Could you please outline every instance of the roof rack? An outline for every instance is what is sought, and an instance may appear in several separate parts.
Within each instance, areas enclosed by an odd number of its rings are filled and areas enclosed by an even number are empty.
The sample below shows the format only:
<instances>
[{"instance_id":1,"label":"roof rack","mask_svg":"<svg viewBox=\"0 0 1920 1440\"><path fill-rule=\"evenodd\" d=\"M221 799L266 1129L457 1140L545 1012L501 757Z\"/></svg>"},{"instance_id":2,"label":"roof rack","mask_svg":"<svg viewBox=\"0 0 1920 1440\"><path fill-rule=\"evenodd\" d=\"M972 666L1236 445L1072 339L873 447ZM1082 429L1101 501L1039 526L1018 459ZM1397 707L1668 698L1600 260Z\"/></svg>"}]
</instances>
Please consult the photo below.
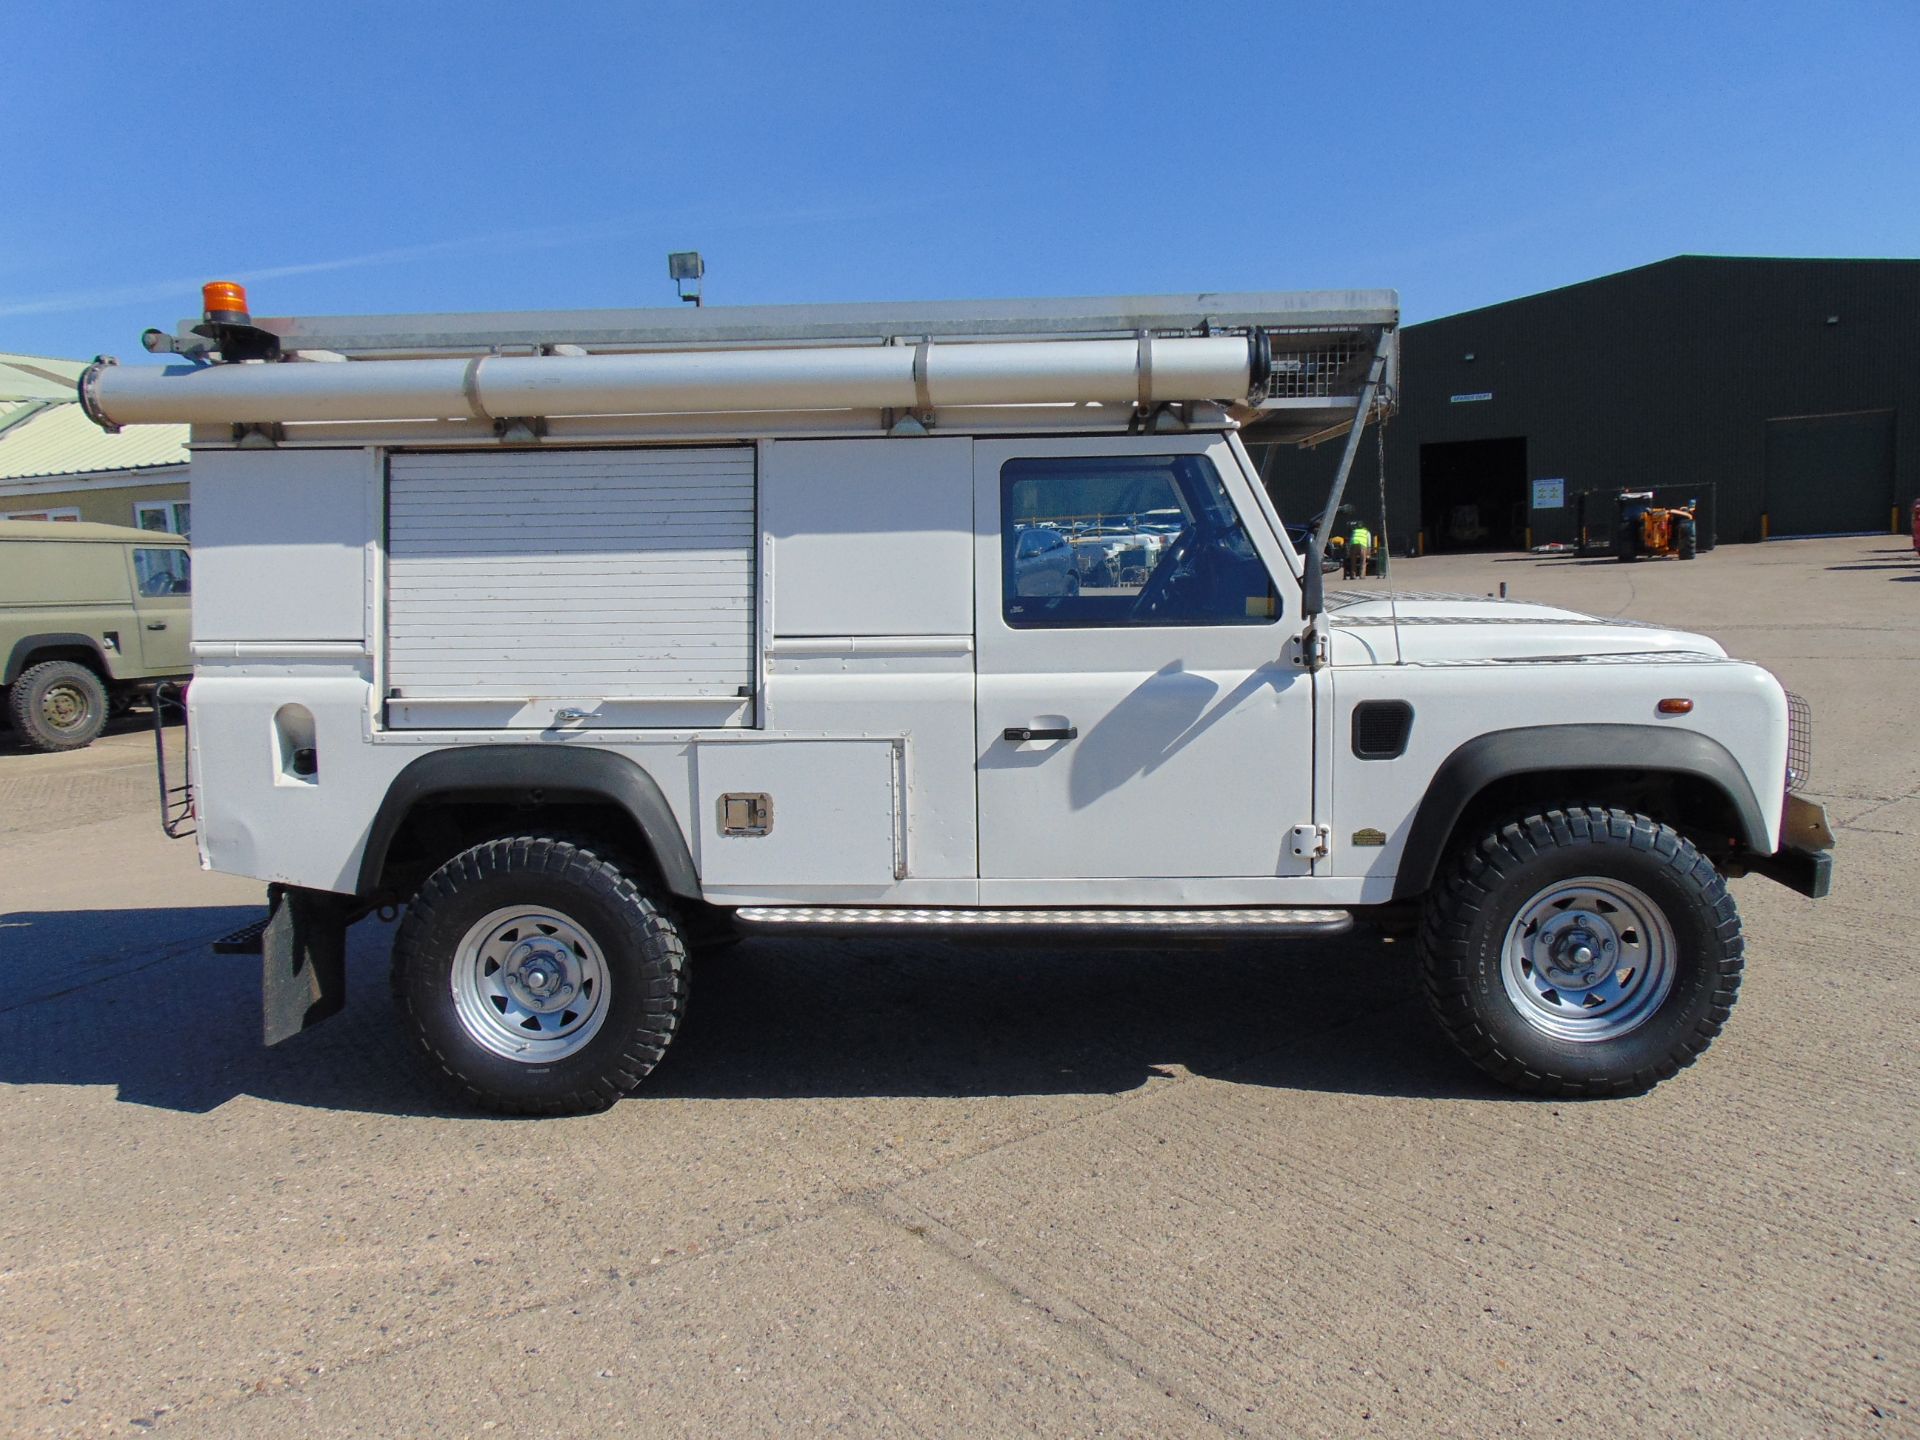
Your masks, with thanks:
<instances>
[{"instance_id":1,"label":"roof rack","mask_svg":"<svg viewBox=\"0 0 1920 1440\"><path fill-rule=\"evenodd\" d=\"M1259 328L1280 332L1377 331L1398 327L1400 302L1392 290L1200 293L1182 295L841 304L297 317L253 317L253 325L278 337L285 350L322 350L356 359L430 358L537 352L561 345L597 352L843 344L892 344L921 339L956 341L1125 338L1147 329L1157 336L1220 334ZM199 318L182 319L177 331L183 353L198 341Z\"/></svg>"},{"instance_id":2,"label":"roof rack","mask_svg":"<svg viewBox=\"0 0 1920 1440\"><path fill-rule=\"evenodd\" d=\"M555 418L873 409L888 428L903 414L925 425L953 406L1120 405L1148 418L1167 408L1213 402L1243 424L1266 420L1264 435L1309 443L1343 433L1392 387L1399 300L1392 291L1301 292L652 310L249 318L240 287L223 282L209 288L243 307L182 322L177 337L148 331L146 345L200 362L198 369L128 372L95 365L80 384L88 414L105 426L169 421L248 424L476 419L511 429Z\"/></svg>"}]
</instances>

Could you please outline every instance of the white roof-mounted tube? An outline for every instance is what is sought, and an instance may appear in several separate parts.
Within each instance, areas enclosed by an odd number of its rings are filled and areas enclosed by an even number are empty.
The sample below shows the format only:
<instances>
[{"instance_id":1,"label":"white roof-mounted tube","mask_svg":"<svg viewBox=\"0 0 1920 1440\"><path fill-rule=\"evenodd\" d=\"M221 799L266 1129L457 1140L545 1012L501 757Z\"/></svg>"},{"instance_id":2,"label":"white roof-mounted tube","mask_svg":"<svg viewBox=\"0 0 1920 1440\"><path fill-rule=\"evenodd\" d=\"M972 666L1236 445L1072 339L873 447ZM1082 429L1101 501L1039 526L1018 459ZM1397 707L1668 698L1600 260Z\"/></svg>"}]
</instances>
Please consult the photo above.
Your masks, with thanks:
<instances>
[{"instance_id":1,"label":"white roof-mounted tube","mask_svg":"<svg viewBox=\"0 0 1920 1440\"><path fill-rule=\"evenodd\" d=\"M325 421L496 419L789 410L883 409L922 410L936 406L1098 403L1128 406L1197 401L1240 402L1262 381L1258 336L1137 338L862 346L364 361L345 364L256 363L156 368L97 364L84 374L79 390L87 413L105 427L151 423L262 424Z\"/></svg>"}]
</instances>

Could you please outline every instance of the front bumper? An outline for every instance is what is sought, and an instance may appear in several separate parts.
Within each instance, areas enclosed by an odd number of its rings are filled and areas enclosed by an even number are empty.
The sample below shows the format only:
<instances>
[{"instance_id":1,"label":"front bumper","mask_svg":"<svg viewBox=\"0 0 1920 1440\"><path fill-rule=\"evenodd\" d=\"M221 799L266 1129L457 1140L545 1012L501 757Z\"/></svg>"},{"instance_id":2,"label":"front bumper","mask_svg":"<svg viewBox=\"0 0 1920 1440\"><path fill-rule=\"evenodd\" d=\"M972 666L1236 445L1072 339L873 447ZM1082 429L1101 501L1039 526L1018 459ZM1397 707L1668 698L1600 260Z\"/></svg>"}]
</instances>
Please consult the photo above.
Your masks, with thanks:
<instances>
[{"instance_id":1,"label":"front bumper","mask_svg":"<svg viewBox=\"0 0 1920 1440\"><path fill-rule=\"evenodd\" d=\"M1831 852L1788 845L1774 855L1750 857L1745 862L1747 872L1766 876L1797 892L1814 899L1825 898L1830 893L1833 867Z\"/></svg>"},{"instance_id":2,"label":"front bumper","mask_svg":"<svg viewBox=\"0 0 1920 1440\"><path fill-rule=\"evenodd\" d=\"M1741 857L1741 872L1765 875L1792 890L1817 900L1830 894L1834 837L1822 807L1795 794L1788 793L1781 831L1781 848L1774 855Z\"/></svg>"}]
</instances>

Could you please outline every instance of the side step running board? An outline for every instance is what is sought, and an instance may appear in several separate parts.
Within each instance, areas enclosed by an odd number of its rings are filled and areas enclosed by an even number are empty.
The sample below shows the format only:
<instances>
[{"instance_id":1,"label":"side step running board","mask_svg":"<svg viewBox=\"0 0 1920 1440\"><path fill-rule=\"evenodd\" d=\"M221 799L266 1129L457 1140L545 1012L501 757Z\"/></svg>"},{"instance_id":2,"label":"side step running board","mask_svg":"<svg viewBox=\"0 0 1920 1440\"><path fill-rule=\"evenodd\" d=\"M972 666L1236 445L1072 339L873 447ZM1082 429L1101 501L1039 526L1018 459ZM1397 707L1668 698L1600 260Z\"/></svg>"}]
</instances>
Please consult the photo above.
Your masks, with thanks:
<instances>
[{"instance_id":1,"label":"side step running board","mask_svg":"<svg viewBox=\"0 0 1920 1440\"><path fill-rule=\"evenodd\" d=\"M746 933L875 936L888 934L998 936L1021 939L1066 936L1096 939L1102 936L1322 937L1342 934L1353 928L1353 916L1345 910L1280 907L1221 907L1168 909L1026 908L780 907L747 906L733 911L735 927Z\"/></svg>"},{"instance_id":2,"label":"side step running board","mask_svg":"<svg viewBox=\"0 0 1920 1440\"><path fill-rule=\"evenodd\" d=\"M217 954L263 954L264 936L270 917L264 916L212 942L212 951Z\"/></svg>"}]
</instances>

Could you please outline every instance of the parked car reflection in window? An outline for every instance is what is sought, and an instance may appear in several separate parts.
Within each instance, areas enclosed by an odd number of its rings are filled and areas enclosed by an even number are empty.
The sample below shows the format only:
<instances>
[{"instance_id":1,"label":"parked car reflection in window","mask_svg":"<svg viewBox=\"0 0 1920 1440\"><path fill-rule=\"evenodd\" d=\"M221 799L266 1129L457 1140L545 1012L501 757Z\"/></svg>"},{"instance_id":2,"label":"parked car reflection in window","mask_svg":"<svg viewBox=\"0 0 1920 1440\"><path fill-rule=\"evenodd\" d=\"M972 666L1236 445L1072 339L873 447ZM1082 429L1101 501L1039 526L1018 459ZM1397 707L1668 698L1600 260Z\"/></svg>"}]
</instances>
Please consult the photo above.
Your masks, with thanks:
<instances>
[{"instance_id":1,"label":"parked car reflection in window","mask_svg":"<svg viewBox=\"0 0 1920 1440\"><path fill-rule=\"evenodd\" d=\"M1210 460L1192 454L1014 460L1002 467L1004 616L1015 628L1043 626L1190 625L1265 623L1278 616L1276 591Z\"/></svg>"},{"instance_id":2,"label":"parked car reflection in window","mask_svg":"<svg viewBox=\"0 0 1920 1440\"><path fill-rule=\"evenodd\" d=\"M1057 530L1043 526L1017 526L1012 581L1015 593L1022 596L1057 596L1078 594L1081 579L1076 571L1074 550L1066 535Z\"/></svg>"}]
</instances>

